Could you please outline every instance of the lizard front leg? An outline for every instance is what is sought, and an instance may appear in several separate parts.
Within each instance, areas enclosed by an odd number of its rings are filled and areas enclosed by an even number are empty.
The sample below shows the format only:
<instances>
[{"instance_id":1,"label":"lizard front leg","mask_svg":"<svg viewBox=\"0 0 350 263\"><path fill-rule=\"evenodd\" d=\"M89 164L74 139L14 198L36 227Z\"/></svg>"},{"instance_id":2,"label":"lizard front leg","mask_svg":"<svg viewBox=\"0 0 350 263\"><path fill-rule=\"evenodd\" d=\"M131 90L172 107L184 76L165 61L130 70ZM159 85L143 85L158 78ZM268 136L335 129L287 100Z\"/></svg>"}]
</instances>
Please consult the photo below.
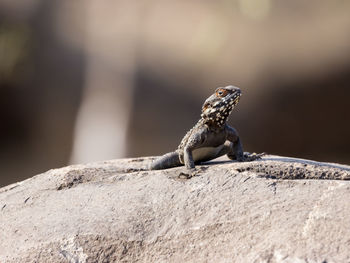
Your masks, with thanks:
<instances>
[{"instance_id":1,"label":"lizard front leg","mask_svg":"<svg viewBox=\"0 0 350 263\"><path fill-rule=\"evenodd\" d=\"M195 166L193 158L192 151L193 149L189 147L185 147L184 150L184 160L185 166L188 170L192 170L195 169Z\"/></svg>"},{"instance_id":2,"label":"lizard front leg","mask_svg":"<svg viewBox=\"0 0 350 263\"><path fill-rule=\"evenodd\" d=\"M190 137L187 143L184 148L184 163L186 168L192 173L196 172L195 171L195 165L193 157L193 150L200 148L202 144L203 140L201 134L197 133Z\"/></svg>"},{"instance_id":3,"label":"lizard front leg","mask_svg":"<svg viewBox=\"0 0 350 263\"><path fill-rule=\"evenodd\" d=\"M263 153L258 154L254 153L252 154L248 152L243 152L243 148L237 131L233 128L227 125L226 128L227 135L227 139L231 142L229 148L227 155L231 160L237 159L236 160L240 162L245 161L252 161L260 159L265 154Z\"/></svg>"},{"instance_id":4,"label":"lizard front leg","mask_svg":"<svg viewBox=\"0 0 350 263\"><path fill-rule=\"evenodd\" d=\"M227 156L232 160L236 159L238 161L244 161L244 157L243 148L237 131L233 128L227 125L226 128L227 136L227 140L231 141L230 148L232 148L228 151Z\"/></svg>"}]
</instances>

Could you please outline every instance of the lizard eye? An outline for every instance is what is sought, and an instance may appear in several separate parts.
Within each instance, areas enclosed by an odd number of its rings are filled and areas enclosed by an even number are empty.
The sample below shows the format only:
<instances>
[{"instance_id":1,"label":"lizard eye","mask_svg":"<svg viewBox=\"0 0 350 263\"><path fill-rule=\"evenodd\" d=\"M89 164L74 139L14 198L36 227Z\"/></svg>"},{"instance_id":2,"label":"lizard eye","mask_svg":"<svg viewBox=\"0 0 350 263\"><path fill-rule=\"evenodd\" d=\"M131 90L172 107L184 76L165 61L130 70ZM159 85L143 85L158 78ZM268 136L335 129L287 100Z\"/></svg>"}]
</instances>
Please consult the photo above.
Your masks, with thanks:
<instances>
[{"instance_id":1,"label":"lizard eye","mask_svg":"<svg viewBox=\"0 0 350 263\"><path fill-rule=\"evenodd\" d=\"M218 89L216 92L216 96L219 97L225 97L227 95L227 91L224 89Z\"/></svg>"}]
</instances>

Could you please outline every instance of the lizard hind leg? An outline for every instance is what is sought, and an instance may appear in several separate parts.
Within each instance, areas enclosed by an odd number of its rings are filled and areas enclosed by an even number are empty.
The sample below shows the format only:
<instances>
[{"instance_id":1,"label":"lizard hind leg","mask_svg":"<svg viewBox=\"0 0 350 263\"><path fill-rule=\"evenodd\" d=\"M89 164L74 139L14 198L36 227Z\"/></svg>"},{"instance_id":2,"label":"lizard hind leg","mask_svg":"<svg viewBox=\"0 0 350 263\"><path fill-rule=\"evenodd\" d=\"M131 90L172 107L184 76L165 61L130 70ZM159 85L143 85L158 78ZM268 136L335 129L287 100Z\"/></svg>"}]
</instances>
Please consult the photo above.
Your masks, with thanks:
<instances>
[{"instance_id":1,"label":"lizard hind leg","mask_svg":"<svg viewBox=\"0 0 350 263\"><path fill-rule=\"evenodd\" d=\"M179 166L184 165L180 162L179 153L175 151L176 152L171 152L164 155L158 158L158 159L151 163L150 168L150 170L157 170L170 168Z\"/></svg>"}]
</instances>

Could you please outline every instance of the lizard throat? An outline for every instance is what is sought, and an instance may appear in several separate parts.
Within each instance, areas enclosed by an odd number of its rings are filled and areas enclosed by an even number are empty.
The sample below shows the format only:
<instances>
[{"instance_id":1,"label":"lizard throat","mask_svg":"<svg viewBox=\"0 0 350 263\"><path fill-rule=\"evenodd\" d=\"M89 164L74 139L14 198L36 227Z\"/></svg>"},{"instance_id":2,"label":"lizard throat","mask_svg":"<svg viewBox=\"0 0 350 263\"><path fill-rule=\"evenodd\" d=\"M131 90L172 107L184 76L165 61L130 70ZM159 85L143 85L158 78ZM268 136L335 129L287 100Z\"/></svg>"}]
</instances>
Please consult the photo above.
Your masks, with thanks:
<instances>
[{"instance_id":1,"label":"lizard throat","mask_svg":"<svg viewBox=\"0 0 350 263\"><path fill-rule=\"evenodd\" d=\"M238 98L237 100L233 100L227 103L223 103L221 102L216 105L215 104L212 106L207 108L202 112L201 117L204 123L210 126L216 126L220 127L224 126L234 107L238 102Z\"/></svg>"},{"instance_id":2,"label":"lizard throat","mask_svg":"<svg viewBox=\"0 0 350 263\"><path fill-rule=\"evenodd\" d=\"M214 117L202 116L202 120L206 125L211 126L221 127L225 125L229 116L222 116Z\"/></svg>"}]
</instances>

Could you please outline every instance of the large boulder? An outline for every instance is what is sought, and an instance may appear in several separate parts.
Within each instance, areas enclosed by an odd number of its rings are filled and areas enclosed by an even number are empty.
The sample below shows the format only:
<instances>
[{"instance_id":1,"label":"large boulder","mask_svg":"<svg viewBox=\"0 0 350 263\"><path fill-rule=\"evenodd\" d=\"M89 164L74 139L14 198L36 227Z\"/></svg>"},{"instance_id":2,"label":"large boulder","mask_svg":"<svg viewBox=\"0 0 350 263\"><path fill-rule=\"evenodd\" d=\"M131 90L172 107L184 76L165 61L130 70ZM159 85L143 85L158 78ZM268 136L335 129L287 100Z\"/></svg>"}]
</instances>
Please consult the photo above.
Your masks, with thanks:
<instances>
[{"instance_id":1,"label":"large boulder","mask_svg":"<svg viewBox=\"0 0 350 263\"><path fill-rule=\"evenodd\" d=\"M147 166L151 158L125 159L55 169L26 180L0 189L0 262L286 262L350 262L350 181L350 167L348 166L273 156L266 156L261 160L248 163L236 163L224 158L198 166L198 175L188 180L178 176L184 171L184 167L155 171L147 171L140 169Z\"/></svg>"}]
</instances>

